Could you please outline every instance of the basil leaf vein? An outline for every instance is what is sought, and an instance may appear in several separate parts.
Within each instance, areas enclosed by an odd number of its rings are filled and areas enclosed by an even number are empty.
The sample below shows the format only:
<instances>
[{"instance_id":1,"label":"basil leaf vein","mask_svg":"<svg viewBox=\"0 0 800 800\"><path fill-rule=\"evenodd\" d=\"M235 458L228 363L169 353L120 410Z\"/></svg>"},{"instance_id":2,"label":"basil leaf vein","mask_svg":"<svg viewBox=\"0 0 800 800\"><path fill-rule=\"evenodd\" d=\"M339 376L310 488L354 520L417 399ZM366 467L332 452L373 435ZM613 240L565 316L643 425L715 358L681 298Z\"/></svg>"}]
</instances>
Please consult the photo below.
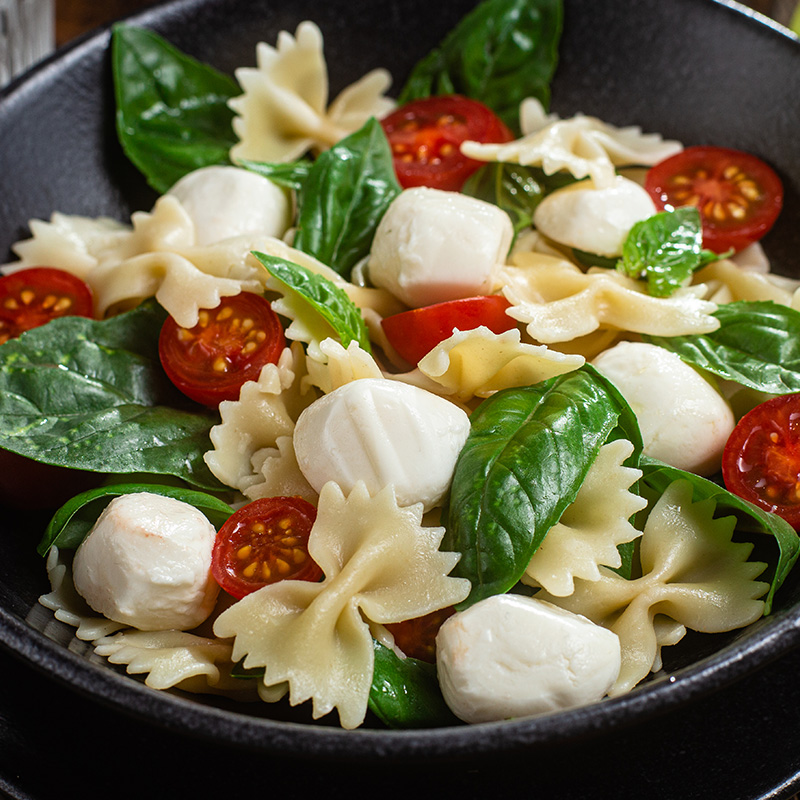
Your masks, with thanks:
<instances>
[{"instance_id":1,"label":"basil leaf vein","mask_svg":"<svg viewBox=\"0 0 800 800\"><path fill-rule=\"evenodd\" d=\"M223 487L206 466L202 456L210 447L208 430L220 420L217 414L189 403L168 380L158 358L158 334L166 314L153 300L134 310L102 322L78 317L63 317L29 331L0 347L0 447L43 463L105 473L149 473L174 475L199 488L218 490Z\"/></svg>"},{"instance_id":2,"label":"basil leaf vein","mask_svg":"<svg viewBox=\"0 0 800 800\"><path fill-rule=\"evenodd\" d=\"M327 278L295 263L254 251L253 255L266 267L270 274L292 291L305 299L308 303L332 328L340 340L343 347L347 348L351 341L356 341L363 350L370 354L371 348L365 321L360 310L344 291Z\"/></svg>"},{"instance_id":3,"label":"basil leaf vein","mask_svg":"<svg viewBox=\"0 0 800 800\"><path fill-rule=\"evenodd\" d=\"M238 141L232 129L233 112L227 101L242 92L234 79L184 54L154 32L118 23L112 32L112 64L117 112L116 119L118 138L126 154L156 191L163 194L182 176L200 167L229 163L229 150Z\"/></svg>"},{"instance_id":4,"label":"basil leaf vein","mask_svg":"<svg viewBox=\"0 0 800 800\"><path fill-rule=\"evenodd\" d=\"M677 353L684 361L722 378L768 394L786 394L800 391L800 312L788 307L768 301L738 301L719 306L714 315L721 322L718 330L705 334L670 337L645 336L646 341Z\"/></svg>"},{"instance_id":5,"label":"basil leaf vein","mask_svg":"<svg viewBox=\"0 0 800 800\"><path fill-rule=\"evenodd\" d=\"M504 390L487 399L472 415L470 434L457 462L445 515L446 534L442 548L463 554L453 574L470 579L473 591L461 607L468 606L490 595L506 592L520 579L537 547L577 494L601 446L611 437L626 435L637 449L641 440L634 414L616 389L591 366L531 386Z\"/></svg>"},{"instance_id":6,"label":"basil leaf vein","mask_svg":"<svg viewBox=\"0 0 800 800\"><path fill-rule=\"evenodd\" d=\"M485 0L460 21L434 50L416 65L399 96L400 104L435 95L461 94L482 102L490 108L514 131L519 131L519 105L526 97L536 97L547 109L550 101L550 83L556 67L563 20L562 0Z\"/></svg>"}]
</instances>

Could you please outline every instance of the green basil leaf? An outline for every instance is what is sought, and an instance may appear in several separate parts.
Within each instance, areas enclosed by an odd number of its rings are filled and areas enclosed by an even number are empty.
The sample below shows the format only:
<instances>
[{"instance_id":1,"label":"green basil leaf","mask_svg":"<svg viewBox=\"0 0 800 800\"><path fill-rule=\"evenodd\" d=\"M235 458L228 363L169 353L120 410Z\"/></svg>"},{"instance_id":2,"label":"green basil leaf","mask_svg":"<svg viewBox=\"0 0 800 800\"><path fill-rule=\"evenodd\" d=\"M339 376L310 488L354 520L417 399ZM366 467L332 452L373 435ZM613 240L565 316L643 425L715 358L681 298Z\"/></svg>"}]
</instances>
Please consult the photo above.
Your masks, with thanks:
<instances>
[{"instance_id":1,"label":"green basil leaf","mask_svg":"<svg viewBox=\"0 0 800 800\"><path fill-rule=\"evenodd\" d=\"M315 257L346 277L355 265L369 253L377 225L391 202L401 191L395 172L390 147L380 124L373 117L360 129L319 155L305 180L298 196L298 219L294 247Z\"/></svg>"},{"instance_id":2,"label":"green basil leaf","mask_svg":"<svg viewBox=\"0 0 800 800\"><path fill-rule=\"evenodd\" d=\"M461 190L465 194L492 203L508 213L513 225L515 235L531 226L534 211L544 196L555 189L573 182L574 178L566 173L547 176L541 168L507 163L489 163L481 167L468 178Z\"/></svg>"},{"instance_id":3,"label":"green basil leaf","mask_svg":"<svg viewBox=\"0 0 800 800\"><path fill-rule=\"evenodd\" d=\"M217 491L222 486L206 466L202 456L210 447L208 431L220 419L216 413L190 403L166 378L158 358L158 336L166 314L153 300L134 310L102 322L78 317L61 317L0 346L0 447L44 463L104 473L138 472L174 475L194 486Z\"/></svg>"},{"instance_id":4,"label":"green basil leaf","mask_svg":"<svg viewBox=\"0 0 800 800\"><path fill-rule=\"evenodd\" d=\"M371 348L365 321L359 308L349 297L345 291L323 276L295 263L254 251L253 255L263 264L272 275L289 289L304 298L331 327L339 338L343 347L347 348L351 341L356 341L362 349L369 353Z\"/></svg>"},{"instance_id":5,"label":"green basil leaf","mask_svg":"<svg viewBox=\"0 0 800 800\"><path fill-rule=\"evenodd\" d=\"M373 640L374 650L374 666L373 679L368 704L371 711L389 728L426 728L460 724L445 703L440 691L434 665L411 658L402 659L390 649Z\"/></svg>"},{"instance_id":6,"label":"green basil leaf","mask_svg":"<svg viewBox=\"0 0 800 800\"><path fill-rule=\"evenodd\" d=\"M710 499L715 501L719 510L736 515L740 522L736 529L772 536L778 545L779 557L770 565L773 569L769 591L765 601L765 614L770 613L775 593L779 589L800 555L800 538L795 530L785 520L750 503L711 481L663 463L644 455L639 463L643 473L642 482L660 496L673 481L680 479L686 480L692 485L694 502Z\"/></svg>"},{"instance_id":7,"label":"green basil leaf","mask_svg":"<svg viewBox=\"0 0 800 800\"><path fill-rule=\"evenodd\" d=\"M633 225L623 245L622 257L617 264L617 270L631 278L646 279L649 295L666 298L688 283L694 271L707 262L702 246L702 229L699 211L695 207L689 206L658 213Z\"/></svg>"},{"instance_id":8,"label":"green basil leaf","mask_svg":"<svg viewBox=\"0 0 800 800\"><path fill-rule=\"evenodd\" d=\"M463 18L438 47L416 65L399 96L399 104L434 95L461 94L482 102L490 108L514 131L519 131L519 105L526 97L536 97L548 108L550 100L550 82L556 69L563 17L562 0L485 0Z\"/></svg>"},{"instance_id":9,"label":"green basil leaf","mask_svg":"<svg viewBox=\"0 0 800 800\"><path fill-rule=\"evenodd\" d=\"M258 162L239 158L237 165L269 179L275 183L298 192L302 190L313 166L313 161L309 159L302 159L291 162Z\"/></svg>"},{"instance_id":10,"label":"green basil leaf","mask_svg":"<svg viewBox=\"0 0 800 800\"><path fill-rule=\"evenodd\" d=\"M628 433L636 448L639 435L634 414L613 385L589 365L533 386L503 390L486 400L472 413L470 433L457 462L445 515L446 534L442 548L463 554L453 573L471 580L473 590L461 608L488 596L508 591L519 579L542 540L576 496L601 446L610 438Z\"/></svg>"},{"instance_id":11,"label":"green basil leaf","mask_svg":"<svg viewBox=\"0 0 800 800\"><path fill-rule=\"evenodd\" d=\"M786 394L800 391L800 312L786 306L766 301L739 301L719 306L714 314L720 321L720 327L711 333L677 337L643 337L648 341L677 353L684 361L720 377L768 394Z\"/></svg>"},{"instance_id":12,"label":"green basil leaf","mask_svg":"<svg viewBox=\"0 0 800 800\"><path fill-rule=\"evenodd\" d=\"M156 191L163 194L182 176L200 167L229 163L229 150L237 141L231 123L234 115L226 102L242 92L234 79L182 53L154 32L119 24L114 27L112 37L112 62L117 111L117 132L123 150Z\"/></svg>"},{"instance_id":13,"label":"green basil leaf","mask_svg":"<svg viewBox=\"0 0 800 800\"><path fill-rule=\"evenodd\" d=\"M143 492L162 495L185 502L200 510L218 530L235 510L219 499L203 492L162 484L124 483L100 487L83 492L70 500L56 511L45 531L44 536L37 549L41 555L45 555L54 544L61 549L76 549L82 542L102 512L113 499L122 495Z\"/></svg>"}]
</instances>

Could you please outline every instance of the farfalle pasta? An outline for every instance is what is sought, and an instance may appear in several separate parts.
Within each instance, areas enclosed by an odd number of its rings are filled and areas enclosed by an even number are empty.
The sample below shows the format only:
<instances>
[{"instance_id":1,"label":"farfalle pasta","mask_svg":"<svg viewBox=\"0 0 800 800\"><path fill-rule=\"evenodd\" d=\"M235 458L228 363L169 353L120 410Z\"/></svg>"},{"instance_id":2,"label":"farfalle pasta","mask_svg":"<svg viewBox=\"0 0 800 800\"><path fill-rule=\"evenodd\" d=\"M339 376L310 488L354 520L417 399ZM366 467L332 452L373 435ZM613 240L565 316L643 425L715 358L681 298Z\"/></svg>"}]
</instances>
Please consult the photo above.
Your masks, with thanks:
<instances>
[{"instance_id":1,"label":"farfalle pasta","mask_svg":"<svg viewBox=\"0 0 800 800\"><path fill-rule=\"evenodd\" d=\"M578 179L590 177L599 188L612 184L617 166L652 165L681 150L680 142L664 140L659 134L643 134L640 127L617 128L596 118L579 114L563 121L554 115L546 115L539 101L530 97L522 105L520 116L523 138L506 144L493 144L465 142L460 149L467 156L476 160L505 162L541 166L548 176L564 169Z\"/></svg>"},{"instance_id":2,"label":"farfalle pasta","mask_svg":"<svg viewBox=\"0 0 800 800\"><path fill-rule=\"evenodd\" d=\"M367 619L380 623L400 622L461 601L469 591L468 581L448 577L459 556L438 550L444 529L421 527L421 507L398 508L390 486L371 498L363 484L358 484L346 498L336 484L328 483L320 494L319 513L309 544L309 551L326 576L320 584L286 581L267 586L250 595L219 616L214 627L216 635L234 639L234 660L244 659L245 667L265 667L263 682L267 687L288 683L291 704L312 700L315 718L337 709L343 728L357 727L364 720L372 677L373 647Z\"/></svg>"},{"instance_id":3,"label":"farfalle pasta","mask_svg":"<svg viewBox=\"0 0 800 800\"><path fill-rule=\"evenodd\" d=\"M584 272L568 261L536 253L519 253L514 258L514 265L507 265L501 273L503 292L512 305L509 315L525 324L528 335L535 341L547 344L569 341L592 333L602 328L665 336L674 336L710 332L719 327L719 323L712 315L717 305L701 298L704 287L690 287L667 298L654 297L648 294L640 283L616 272L604 269L594 269Z\"/></svg>"},{"instance_id":4,"label":"farfalle pasta","mask_svg":"<svg viewBox=\"0 0 800 800\"><path fill-rule=\"evenodd\" d=\"M626 580L607 568L601 568L600 579L592 581L576 580L574 592L565 598L542 593L541 597L608 627L619 636L622 648L622 669L610 695L619 695L631 689L652 670L663 645L676 643L679 626L707 633L728 631L750 624L763 615L763 597L769 585L756 579L767 565L747 560L753 548L752 543L732 541L735 517L714 518L715 503L711 501L693 502L691 485L678 481L673 483L656 503L649 515L642 535L640 553L642 577ZM674 624L660 627L656 624L657 615L668 616Z\"/></svg>"},{"instance_id":5,"label":"farfalle pasta","mask_svg":"<svg viewBox=\"0 0 800 800\"><path fill-rule=\"evenodd\" d=\"M374 70L346 89L328 106L328 74L323 52L322 34L314 22L301 22L294 36L284 30L279 34L276 48L263 42L257 46L257 68L240 68L235 72L244 94L230 101L231 108L237 113L233 126L240 142L232 148L231 156L234 160L277 161L290 161L313 149L325 149L359 128L372 116L382 116L395 106L385 95L391 80L386 70Z\"/></svg>"}]
</instances>

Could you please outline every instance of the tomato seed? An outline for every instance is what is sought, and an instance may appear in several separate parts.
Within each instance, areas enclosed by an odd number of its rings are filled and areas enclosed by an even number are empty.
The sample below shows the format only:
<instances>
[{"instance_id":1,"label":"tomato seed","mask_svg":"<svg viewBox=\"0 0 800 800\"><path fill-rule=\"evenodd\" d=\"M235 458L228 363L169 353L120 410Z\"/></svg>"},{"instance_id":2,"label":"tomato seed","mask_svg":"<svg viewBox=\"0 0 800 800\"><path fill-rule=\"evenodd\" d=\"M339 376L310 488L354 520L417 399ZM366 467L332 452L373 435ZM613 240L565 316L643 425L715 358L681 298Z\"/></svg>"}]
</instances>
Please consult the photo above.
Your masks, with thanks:
<instances>
[{"instance_id":1,"label":"tomato seed","mask_svg":"<svg viewBox=\"0 0 800 800\"><path fill-rule=\"evenodd\" d=\"M227 319L233 315L233 310L230 306L226 306L218 313L216 317L217 321L222 321Z\"/></svg>"},{"instance_id":2,"label":"tomato seed","mask_svg":"<svg viewBox=\"0 0 800 800\"><path fill-rule=\"evenodd\" d=\"M20 297L22 301L25 305L29 305L32 303L36 296L34 291L29 289L23 289L20 293Z\"/></svg>"},{"instance_id":3,"label":"tomato seed","mask_svg":"<svg viewBox=\"0 0 800 800\"><path fill-rule=\"evenodd\" d=\"M251 545L246 545L242 547L237 551L237 558L244 560L248 558L251 554L253 549Z\"/></svg>"}]
</instances>

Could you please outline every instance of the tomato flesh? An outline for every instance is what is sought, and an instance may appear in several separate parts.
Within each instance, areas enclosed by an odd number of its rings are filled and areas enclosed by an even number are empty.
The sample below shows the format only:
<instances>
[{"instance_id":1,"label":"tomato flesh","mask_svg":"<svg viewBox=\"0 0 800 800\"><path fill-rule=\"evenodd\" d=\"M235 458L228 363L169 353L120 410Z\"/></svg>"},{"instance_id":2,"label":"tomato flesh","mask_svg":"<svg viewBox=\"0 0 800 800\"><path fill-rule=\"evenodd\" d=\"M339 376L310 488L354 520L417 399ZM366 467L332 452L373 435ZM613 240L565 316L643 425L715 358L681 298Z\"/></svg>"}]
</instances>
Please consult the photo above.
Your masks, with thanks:
<instances>
[{"instance_id":1,"label":"tomato flesh","mask_svg":"<svg viewBox=\"0 0 800 800\"><path fill-rule=\"evenodd\" d=\"M478 101L457 95L450 95L420 99L403 106L384 118L381 123L391 147L395 169L399 183L405 188L420 186L452 191L459 191L466 180L483 163L463 156L459 145L468 140L489 143L510 141L513 137L506 125L488 108Z\"/></svg>"},{"instance_id":2,"label":"tomato flesh","mask_svg":"<svg viewBox=\"0 0 800 800\"><path fill-rule=\"evenodd\" d=\"M800 528L800 393L773 398L757 406L741 419L729 438L723 453L722 468L725 485L733 493L767 510L779 515L796 528Z\"/></svg>"},{"instance_id":3,"label":"tomato flesh","mask_svg":"<svg viewBox=\"0 0 800 800\"><path fill-rule=\"evenodd\" d=\"M80 316L92 318L93 314L93 297L90 287L78 277L64 270L45 266L23 269L0 278L0 344L26 331L45 324L53 319L64 316Z\"/></svg>"},{"instance_id":4,"label":"tomato flesh","mask_svg":"<svg viewBox=\"0 0 800 800\"><path fill-rule=\"evenodd\" d=\"M240 388L247 381L257 379L264 365L277 362L286 344L282 326L278 317L265 298L250 292L243 292L238 295L223 298L219 307L201 310L198 323L193 328L182 328L171 316L164 322L159 339L159 352L161 363L170 380L188 397L207 406L216 406L223 400L238 400Z\"/></svg>"},{"instance_id":5,"label":"tomato flesh","mask_svg":"<svg viewBox=\"0 0 800 800\"><path fill-rule=\"evenodd\" d=\"M703 245L718 254L732 250L738 251L759 240L771 229L782 207L783 199L782 183L774 171L765 163L751 154L725 148L700 146L688 148L661 162L647 172L645 187L658 209L669 209L690 205L699 208L703 226Z\"/></svg>"},{"instance_id":6,"label":"tomato flesh","mask_svg":"<svg viewBox=\"0 0 800 800\"><path fill-rule=\"evenodd\" d=\"M416 364L437 345L452 335L454 329L465 331L484 326L497 334L516 328L517 322L505 313L511 304L501 295L492 295L453 300L403 312L382 319L382 327L392 347L408 362Z\"/></svg>"},{"instance_id":7,"label":"tomato flesh","mask_svg":"<svg viewBox=\"0 0 800 800\"><path fill-rule=\"evenodd\" d=\"M455 608L451 606L430 613L423 616L396 623L386 624L385 627L392 633L396 645L406 656L431 663L435 662L436 645L435 641L437 633L444 621L455 613Z\"/></svg>"},{"instance_id":8,"label":"tomato flesh","mask_svg":"<svg viewBox=\"0 0 800 800\"><path fill-rule=\"evenodd\" d=\"M308 538L316 517L316 508L300 497L285 497L281 496L255 500L236 511L223 525L218 532L212 552L212 574L222 589L238 600L261 587L286 579L317 582L324 574L308 553Z\"/></svg>"}]
</instances>

